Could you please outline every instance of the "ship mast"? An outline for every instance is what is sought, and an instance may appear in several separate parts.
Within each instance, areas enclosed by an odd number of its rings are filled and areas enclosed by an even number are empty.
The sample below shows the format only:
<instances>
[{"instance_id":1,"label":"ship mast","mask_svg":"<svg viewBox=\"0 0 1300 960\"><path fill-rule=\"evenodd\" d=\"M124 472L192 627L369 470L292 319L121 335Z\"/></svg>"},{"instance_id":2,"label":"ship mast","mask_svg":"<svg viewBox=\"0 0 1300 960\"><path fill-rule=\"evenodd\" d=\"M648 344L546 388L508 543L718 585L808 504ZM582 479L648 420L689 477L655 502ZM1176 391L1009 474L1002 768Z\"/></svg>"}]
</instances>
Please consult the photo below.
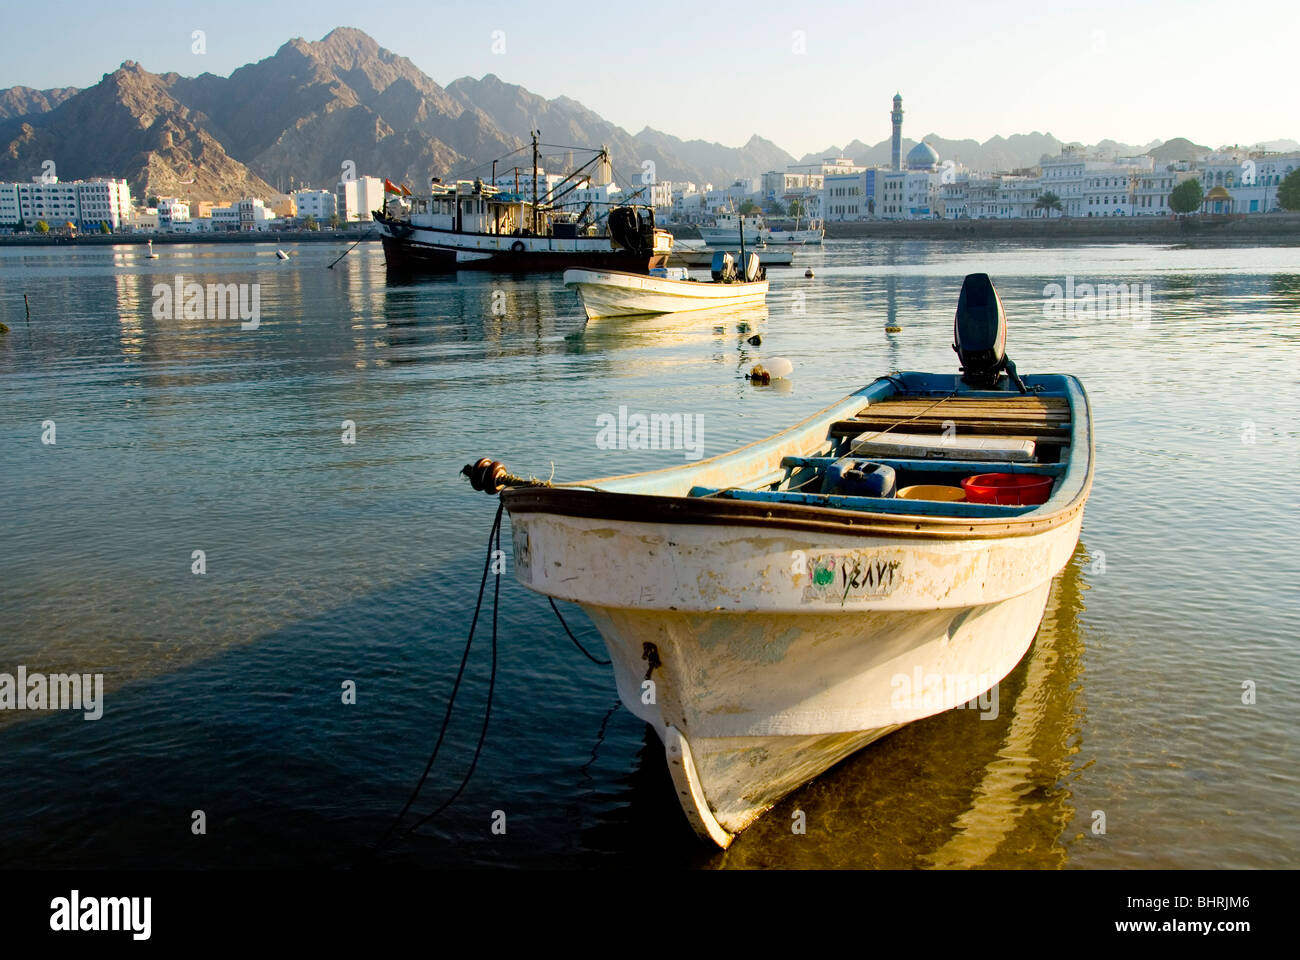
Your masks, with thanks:
<instances>
[{"instance_id":1,"label":"ship mast","mask_svg":"<svg viewBox=\"0 0 1300 960\"><path fill-rule=\"evenodd\" d=\"M533 199L532 214L532 230L534 236L538 235L538 205L539 201L538 190L538 144L539 130L532 130L532 152L533 186L532 195Z\"/></svg>"}]
</instances>

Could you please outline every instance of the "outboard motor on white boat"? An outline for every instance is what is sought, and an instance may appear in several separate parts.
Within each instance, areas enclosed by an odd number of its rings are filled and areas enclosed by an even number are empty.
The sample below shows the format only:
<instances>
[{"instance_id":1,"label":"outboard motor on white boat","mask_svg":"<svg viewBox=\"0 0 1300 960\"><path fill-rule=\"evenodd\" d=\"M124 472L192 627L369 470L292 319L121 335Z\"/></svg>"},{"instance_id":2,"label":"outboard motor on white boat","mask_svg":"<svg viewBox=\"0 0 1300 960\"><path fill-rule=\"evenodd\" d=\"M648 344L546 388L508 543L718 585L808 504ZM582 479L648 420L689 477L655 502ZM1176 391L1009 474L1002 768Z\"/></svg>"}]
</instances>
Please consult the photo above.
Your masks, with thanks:
<instances>
[{"instance_id":1,"label":"outboard motor on white boat","mask_svg":"<svg viewBox=\"0 0 1300 960\"><path fill-rule=\"evenodd\" d=\"M755 282L762 278L761 273L760 260L758 254L752 251L747 251L743 256L743 277L745 282Z\"/></svg>"},{"instance_id":2,"label":"outboard motor on white boat","mask_svg":"<svg viewBox=\"0 0 1300 960\"><path fill-rule=\"evenodd\" d=\"M736 269L734 259L731 252L720 250L714 252L712 261L711 270L712 279L716 282L734 282L736 278Z\"/></svg>"},{"instance_id":3,"label":"outboard motor on white boat","mask_svg":"<svg viewBox=\"0 0 1300 960\"><path fill-rule=\"evenodd\" d=\"M954 324L954 349L958 354L965 383L978 389L997 389L1000 378L1004 372L1021 393L1028 392L1016 372L1015 365L1005 353L1006 319L1002 302L988 275L982 272L965 276L959 298Z\"/></svg>"}]
</instances>

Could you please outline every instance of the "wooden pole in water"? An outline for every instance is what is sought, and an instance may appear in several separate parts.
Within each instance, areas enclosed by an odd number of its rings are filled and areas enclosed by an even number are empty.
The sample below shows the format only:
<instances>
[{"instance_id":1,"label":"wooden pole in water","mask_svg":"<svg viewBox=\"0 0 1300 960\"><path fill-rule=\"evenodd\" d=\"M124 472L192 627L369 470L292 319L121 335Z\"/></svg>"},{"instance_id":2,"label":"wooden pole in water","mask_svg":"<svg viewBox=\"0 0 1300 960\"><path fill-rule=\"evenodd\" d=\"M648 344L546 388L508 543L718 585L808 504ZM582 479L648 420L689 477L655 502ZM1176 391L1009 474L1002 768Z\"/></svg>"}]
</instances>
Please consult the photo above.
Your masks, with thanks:
<instances>
[{"instance_id":1,"label":"wooden pole in water","mask_svg":"<svg viewBox=\"0 0 1300 960\"><path fill-rule=\"evenodd\" d=\"M26 319L28 326L30 323L30 307L28 299L28 294L24 292L24 302L26 315Z\"/></svg>"}]
</instances>

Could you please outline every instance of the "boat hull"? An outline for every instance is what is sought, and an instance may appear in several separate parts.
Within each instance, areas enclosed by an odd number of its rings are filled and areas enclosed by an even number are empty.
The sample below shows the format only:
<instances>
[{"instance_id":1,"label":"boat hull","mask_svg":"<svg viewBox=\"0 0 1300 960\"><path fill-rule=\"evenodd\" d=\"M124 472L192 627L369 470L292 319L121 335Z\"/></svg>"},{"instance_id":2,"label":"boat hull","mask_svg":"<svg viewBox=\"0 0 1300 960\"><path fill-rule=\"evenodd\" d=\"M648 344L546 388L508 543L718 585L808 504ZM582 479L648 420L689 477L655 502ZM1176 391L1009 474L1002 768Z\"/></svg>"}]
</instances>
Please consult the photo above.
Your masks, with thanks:
<instances>
[{"instance_id":1,"label":"boat hull","mask_svg":"<svg viewBox=\"0 0 1300 960\"><path fill-rule=\"evenodd\" d=\"M822 243L824 236L824 230L797 230L793 231L771 230L766 237L766 242L770 245L817 245Z\"/></svg>"},{"instance_id":2,"label":"boat hull","mask_svg":"<svg viewBox=\"0 0 1300 960\"><path fill-rule=\"evenodd\" d=\"M577 292L589 319L608 317L671 313L764 302L768 289L768 281L729 284L665 279L616 271L572 269L564 273L565 286Z\"/></svg>"},{"instance_id":3,"label":"boat hull","mask_svg":"<svg viewBox=\"0 0 1300 960\"><path fill-rule=\"evenodd\" d=\"M770 230L755 231L746 227L745 232L745 245L767 244L769 246L798 246L823 243L823 230L784 231ZM722 228L701 226L697 228L705 244L712 247L717 246L738 247L740 243L740 231L736 228Z\"/></svg>"},{"instance_id":4,"label":"boat hull","mask_svg":"<svg viewBox=\"0 0 1300 960\"><path fill-rule=\"evenodd\" d=\"M737 833L786 795L862 747L916 719L961 706L989 691L1013 669L1029 647L1041 620L1052 579L1067 563L1077 541L1082 515L1039 534L990 540L923 540L904 545L891 537L832 536L725 526L611 522L601 519L512 511L517 576L529 588L582 605L606 642L622 703L660 735L682 807L697 834L725 847ZM822 589L813 582L817 567L832 561L891 572L878 585L865 589Z\"/></svg>"},{"instance_id":5,"label":"boat hull","mask_svg":"<svg viewBox=\"0 0 1300 960\"><path fill-rule=\"evenodd\" d=\"M388 267L396 271L442 273L459 270L483 270L505 272L554 272L574 268L604 269L643 273L666 264L669 252L641 255L625 249L613 249L606 238L583 238L517 237L458 233L420 228L401 230L380 222L381 241Z\"/></svg>"},{"instance_id":6,"label":"boat hull","mask_svg":"<svg viewBox=\"0 0 1300 960\"><path fill-rule=\"evenodd\" d=\"M712 249L690 249L677 246L669 258L670 265L684 265L690 267L710 267L716 250ZM764 247L759 247L752 250L759 255L761 264L765 267L778 266L790 266L793 262L793 249L788 247L780 250L775 250ZM740 262L739 247L727 248L736 261Z\"/></svg>"}]
</instances>

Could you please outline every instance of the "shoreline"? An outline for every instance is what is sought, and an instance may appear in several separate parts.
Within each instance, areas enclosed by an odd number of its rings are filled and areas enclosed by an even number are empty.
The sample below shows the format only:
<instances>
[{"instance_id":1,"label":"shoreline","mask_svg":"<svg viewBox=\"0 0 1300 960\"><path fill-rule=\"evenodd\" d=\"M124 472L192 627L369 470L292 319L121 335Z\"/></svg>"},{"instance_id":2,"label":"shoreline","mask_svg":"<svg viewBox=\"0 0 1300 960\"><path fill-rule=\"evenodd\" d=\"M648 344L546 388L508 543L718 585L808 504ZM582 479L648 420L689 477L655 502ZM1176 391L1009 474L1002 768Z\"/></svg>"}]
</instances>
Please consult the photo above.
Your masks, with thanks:
<instances>
[{"instance_id":1,"label":"shoreline","mask_svg":"<svg viewBox=\"0 0 1300 960\"><path fill-rule=\"evenodd\" d=\"M972 240L1033 240L1056 243L1084 242L1257 243L1300 244L1300 213L1222 216L1078 218L1044 220L926 220L831 222L825 224L825 239L885 239L953 241ZM224 244L349 243L380 240L377 232L373 231L329 231L229 232L198 234L89 234L81 236L0 235L0 246L80 246L144 245L150 240L159 245L198 244ZM678 239L701 239L694 225L670 225L666 228Z\"/></svg>"},{"instance_id":2,"label":"shoreline","mask_svg":"<svg viewBox=\"0 0 1300 960\"><path fill-rule=\"evenodd\" d=\"M340 242L351 243L360 240L380 240L377 232L312 231L240 232L229 232L194 234L167 233L153 234L89 234L82 236L41 236L29 234L0 236L0 245L15 246L145 245L151 240L157 245L224 243L265 244L316 242Z\"/></svg>"}]
</instances>

